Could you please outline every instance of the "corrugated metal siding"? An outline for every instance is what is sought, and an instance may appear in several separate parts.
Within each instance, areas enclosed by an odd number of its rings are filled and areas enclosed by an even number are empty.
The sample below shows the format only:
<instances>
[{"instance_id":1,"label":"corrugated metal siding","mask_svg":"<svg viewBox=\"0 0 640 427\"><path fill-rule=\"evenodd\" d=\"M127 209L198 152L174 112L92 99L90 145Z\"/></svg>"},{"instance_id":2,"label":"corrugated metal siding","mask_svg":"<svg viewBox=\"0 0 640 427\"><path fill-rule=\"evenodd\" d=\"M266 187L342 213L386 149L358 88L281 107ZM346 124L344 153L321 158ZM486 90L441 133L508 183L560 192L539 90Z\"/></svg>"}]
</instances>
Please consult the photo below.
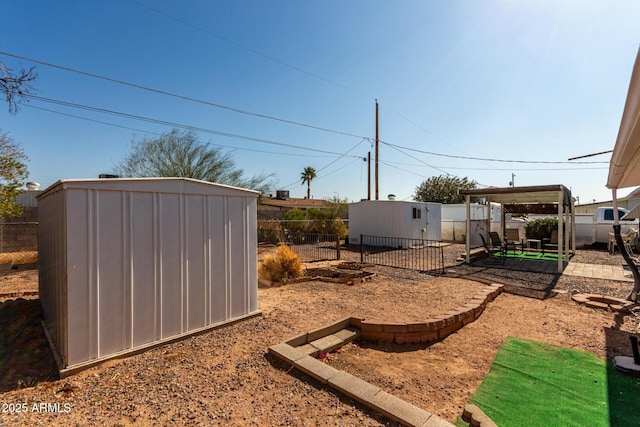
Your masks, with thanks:
<instances>
[{"instance_id":1,"label":"corrugated metal siding","mask_svg":"<svg viewBox=\"0 0 640 427\"><path fill-rule=\"evenodd\" d=\"M46 271L57 263L52 260L67 255L54 274L42 275L43 292L41 293L49 327L56 330L55 343L63 357L63 364L68 367L108 356L257 312L257 271L256 198L254 194L237 191L237 196L227 188L224 195L189 193L161 193L154 184L154 192L113 190L109 189L72 188L59 192L50 192L40 199L43 236L41 267ZM59 194L64 195L63 202L58 202Z\"/></svg>"},{"instance_id":2,"label":"corrugated metal siding","mask_svg":"<svg viewBox=\"0 0 640 427\"><path fill-rule=\"evenodd\" d=\"M394 237L436 240L441 240L441 206L435 203L394 201L362 201L355 203L349 204L349 241L359 243L359 234L387 237ZM418 221L413 219L413 207L421 208L421 217ZM422 233L422 228L426 228L426 234ZM429 212L425 211L428 207Z\"/></svg>"},{"instance_id":3,"label":"corrugated metal siding","mask_svg":"<svg viewBox=\"0 0 640 427\"><path fill-rule=\"evenodd\" d=\"M66 269L66 247L65 199L64 192L55 192L40 205L52 214L40 218L38 230L39 274L39 294L43 309L45 322L49 327L50 335L62 360L66 360L67 346L67 318L66 314L67 306L67 290L65 285Z\"/></svg>"}]
</instances>

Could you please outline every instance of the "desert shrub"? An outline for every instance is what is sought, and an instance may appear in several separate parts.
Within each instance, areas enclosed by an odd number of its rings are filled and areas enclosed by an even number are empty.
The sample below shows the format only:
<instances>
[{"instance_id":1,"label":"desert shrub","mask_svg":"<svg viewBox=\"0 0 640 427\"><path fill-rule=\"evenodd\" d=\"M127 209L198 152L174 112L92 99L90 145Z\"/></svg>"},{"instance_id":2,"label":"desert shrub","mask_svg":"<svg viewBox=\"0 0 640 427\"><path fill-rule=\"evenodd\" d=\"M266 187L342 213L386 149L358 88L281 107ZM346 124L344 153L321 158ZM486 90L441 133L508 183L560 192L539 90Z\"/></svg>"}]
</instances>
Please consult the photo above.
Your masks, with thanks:
<instances>
[{"instance_id":1,"label":"desert shrub","mask_svg":"<svg viewBox=\"0 0 640 427\"><path fill-rule=\"evenodd\" d=\"M306 214L302 210L296 209L287 212L284 216L283 227L287 229L291 233L300 233L305 231L305 222L301 222L306 219Z\"/></svg>"},{"instance_id":2,"label":"desert shrub","mask_svg":"<svg viewBox=\"0 0 640 427\"><path fill-rule=\"evenodd\" d=\"M263 222L259 225L257 230L258 234L257 233L258 242L275 244L279 242L282 229L279 221L273 220L268 220L270 221Z\"/></svg>"},{"instance_id":3,"label":"desert shrub","mask_svg":"<svg viewBox=\"0 0 640 427\"><path fill-rule=\"evenodd\" d=\"M328 234L336 234L343 238L346 236L346 227L343 221L335 216L335 211L327 210L322 210L314 208L307 209L307 219L314 221L307 224L307 232L311 233Z\"/></svg>"},{"instance_id":4,"label":"desert shrub","mask_svg":"<svg viewBox=\"0 0 640 427\"><path fill-rule=\"evenodd\" d=\"M288 279L299 277L302 273L303 268L300 259L297 254L286 245L281 245L274 253L266 255L262 262L259 264L258 271L259 278L279 282Z\"/></svg>"},{"instance_id":5,"label":"desert shrub","mask_svg":"<svg viewBox=\"0 0 640 427\"><path fill-rule=\"evenodd\" d=\"M550 238L552 231L558 227L558 218L539 218L534 220L530 221L525 224L525 229L526 237L530 239L537 239L541 240L545 238Z\"/></svg>"}]
</instances>

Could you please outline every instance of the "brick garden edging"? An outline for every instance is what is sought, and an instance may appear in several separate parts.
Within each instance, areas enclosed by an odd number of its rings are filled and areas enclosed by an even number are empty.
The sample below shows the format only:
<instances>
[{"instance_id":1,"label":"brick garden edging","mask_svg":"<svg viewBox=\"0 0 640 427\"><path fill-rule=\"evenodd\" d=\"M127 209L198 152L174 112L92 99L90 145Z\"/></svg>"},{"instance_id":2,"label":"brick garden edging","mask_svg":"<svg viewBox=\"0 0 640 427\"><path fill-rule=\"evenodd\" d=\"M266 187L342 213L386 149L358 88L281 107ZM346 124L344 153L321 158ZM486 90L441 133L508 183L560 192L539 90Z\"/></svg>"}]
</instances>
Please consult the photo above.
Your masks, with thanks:
<instances>
[{"instance_id":1,"label":"brick garden edging","mask_svg":"<svg viewBox=\"0 0 640 427\"><path fill-rule=\"evenodd\" d=\"M433 319L429 319L423 322L403 323L392 323L351 317L323 327L297 335L279 344L269 347L269 353L290 364L311 377L393 420L408 426L425 427L455 427L451 423L418 407L398 398L359 378L328 365L316 358L319 354L329 352L346 344L357 338L402 344L411 343L423 343L441 340L479 317L488 303L494 300L503 291L503 285L493 284L474 295L470 302ZM467 405L465 409L473 426L491 427L496 426L479 408Z\"/></svg>"},{"instance_id":2,"label":"brick garden edging","mask_svg":"<svg viewBox=\"0 0 640 427\"><path fill-rule=\"evenodd\" d=\"M439 417L384 391L376 386L346 372L337 369L323 362L316 357L320 353L329 352L350 342L359 336L359 331L352 323L361 319L345 318L333 324L300 334L282 343L269 347L269 353L286 362L312 378L346 396L382 414L389 419L410 427L455 427L454 425Z\"/></svg>"},{"instance_id":3,"label":"brick garden edging","mask_svg":"<svg viewBox=\"0 0 640 427\"><path fill-rule=\"evenodd\" d=\"M467 404L464 408L462 417L464 421L468 422L471 426L478 427L497 427L496 423L487 416L480 408L475 405L471 404Z\"/></svg>"},{"instance_id":4,"label":"brick garden edging","mask_svg":"<svg viewBox=\"0 0 640 427\"><path fill-rule=\"evenodd\" d=\"M428 319L422 322L402 323L392 323L380 320L358 319L352 318L352 325L361 328L361 338L365 340L403 344L436 342L443 339L447 336L474 321L480 316L487 304L495 299L503 290L503 285L493 284L478 292L472 297L471 301L432 319Z\"/></svg>"},{"instance_id":5,"label":"brick garden edging","mask_svg":"<svg viewBox=\"0 0 640 427\"><path fill-rule=\"evenodd\" d=\"M570 298L577 303L591 308L598 309L610 310L614 312L630 313L639 309L638 304L632 302L624 299L594 294L573 293Z\"/></svg>"}]
</instances>

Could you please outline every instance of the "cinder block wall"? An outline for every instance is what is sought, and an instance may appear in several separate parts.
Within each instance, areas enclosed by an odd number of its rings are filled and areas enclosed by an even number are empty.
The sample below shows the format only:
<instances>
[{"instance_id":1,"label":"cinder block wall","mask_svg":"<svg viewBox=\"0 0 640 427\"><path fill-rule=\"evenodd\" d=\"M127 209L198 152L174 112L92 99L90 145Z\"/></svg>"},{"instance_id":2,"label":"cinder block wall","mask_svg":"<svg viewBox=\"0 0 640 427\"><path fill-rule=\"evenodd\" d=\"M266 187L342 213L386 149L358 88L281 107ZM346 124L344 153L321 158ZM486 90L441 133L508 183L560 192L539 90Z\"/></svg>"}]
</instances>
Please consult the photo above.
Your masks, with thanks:
<instances>
[{"instance_id":1,"label":"cinder block wall","mask_svg":"<svg viewBox=\"0 0 640 427\"><path fill-rule=\"evenodd\" d=\"M38 211L38 207L25 207L21 216L17 217L0 217L0 253L27 251L37 251L37 233Z\"/></svg>"}]
</instances>

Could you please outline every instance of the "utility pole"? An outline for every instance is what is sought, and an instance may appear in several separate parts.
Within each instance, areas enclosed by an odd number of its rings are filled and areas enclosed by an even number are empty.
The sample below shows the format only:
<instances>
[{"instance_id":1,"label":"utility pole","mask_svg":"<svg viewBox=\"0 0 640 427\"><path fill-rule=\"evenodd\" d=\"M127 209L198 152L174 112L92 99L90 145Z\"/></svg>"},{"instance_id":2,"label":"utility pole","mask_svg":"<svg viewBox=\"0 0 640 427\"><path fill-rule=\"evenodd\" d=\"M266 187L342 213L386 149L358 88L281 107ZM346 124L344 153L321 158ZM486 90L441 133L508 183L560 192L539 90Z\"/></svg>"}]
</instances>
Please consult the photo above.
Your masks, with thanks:
<instances>
[{"instance_id":1,"label":"utility pole","mask_svg":"<svg viewBox=\"0 0 640 427\"><path fill-rule=\"evenodd\" d=\"M375 132L375 200L379 200L379 138L378 115L378 103L376 98L376 109Z\"/></svg>"},{"instance_id":2,"label":"utility pole","mask_svg":"<svg viewBox=\"0 0 640 427\"><path fill-rule=\"evenodd\" d=\"M510 183L509 181L509 184L512 188L515 187L515 180L514 182L515 175L516 174L512 173L512 179Z\"/></svg>"},{"instance_id":3,"label":"utility pole","mask_svg":"<svg viewBox=\"0 0 640 427\"><path fill-rule=\"evenodd\" d=\"M368 185L367 190L368 188L367 196L367 200L371 200L371 153L369 150L368 155L367 161L368 173Z\"/></svg>"}]
</instances>

